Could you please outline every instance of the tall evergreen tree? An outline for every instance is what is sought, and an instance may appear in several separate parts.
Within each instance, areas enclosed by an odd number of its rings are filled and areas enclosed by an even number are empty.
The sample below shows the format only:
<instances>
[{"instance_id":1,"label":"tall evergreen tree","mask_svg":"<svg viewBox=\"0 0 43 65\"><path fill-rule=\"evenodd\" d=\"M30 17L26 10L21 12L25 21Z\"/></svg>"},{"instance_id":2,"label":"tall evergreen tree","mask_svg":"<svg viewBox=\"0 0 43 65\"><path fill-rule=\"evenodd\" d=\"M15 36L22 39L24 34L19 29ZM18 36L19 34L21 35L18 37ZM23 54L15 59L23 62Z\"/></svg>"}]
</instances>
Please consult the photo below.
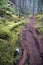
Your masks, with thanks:
<instances>
[{"instance_id":1,"label":"tall evergreen tree","mask_svg":"<svg viewBox=\"0 0 43 65\"><path fill-rule=\"evenodd\" d=\"M42 10L43 0L38 0L38 12L42 12Z\"/></svg>"}]
</instances>

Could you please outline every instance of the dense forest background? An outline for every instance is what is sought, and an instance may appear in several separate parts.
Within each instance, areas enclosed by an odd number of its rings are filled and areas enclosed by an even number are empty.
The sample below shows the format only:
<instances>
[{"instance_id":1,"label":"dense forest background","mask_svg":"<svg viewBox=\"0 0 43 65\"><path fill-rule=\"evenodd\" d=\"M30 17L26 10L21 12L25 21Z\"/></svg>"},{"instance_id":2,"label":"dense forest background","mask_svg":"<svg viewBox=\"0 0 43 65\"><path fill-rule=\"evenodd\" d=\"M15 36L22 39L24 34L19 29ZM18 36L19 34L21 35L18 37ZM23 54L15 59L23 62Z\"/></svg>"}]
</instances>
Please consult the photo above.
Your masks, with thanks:
<instances>
[{"instance_id":1,"label":"dense forest background","mask_svg":"<svg viewBox=\"0 0 43 65\"><path fill-rule=\"evenodd\" d=\"M11 0L16 6L19 12L24 13L34 13L32 12L36 13L39 12L43 12L43 0L39 1L41 0Z\"/></svg>"},{"instance_id":2,"label":"dense forest background","mask_svg":"<svg viewBox=\"0 0 43 65\"><path fill-rule=\"evenodd\" d=\"M35 15L34 16L36 19L37 20L36 27L38 30L41 36L43 36L43 0L0 0L0 65L14 65L14 61L15 63L17 59L18 60L20 56L21 58L21 50L18 44L19 34L21 34L21 30L25 25L29 24L30 19L31 15Z\"/></svg>"}]
</instances>

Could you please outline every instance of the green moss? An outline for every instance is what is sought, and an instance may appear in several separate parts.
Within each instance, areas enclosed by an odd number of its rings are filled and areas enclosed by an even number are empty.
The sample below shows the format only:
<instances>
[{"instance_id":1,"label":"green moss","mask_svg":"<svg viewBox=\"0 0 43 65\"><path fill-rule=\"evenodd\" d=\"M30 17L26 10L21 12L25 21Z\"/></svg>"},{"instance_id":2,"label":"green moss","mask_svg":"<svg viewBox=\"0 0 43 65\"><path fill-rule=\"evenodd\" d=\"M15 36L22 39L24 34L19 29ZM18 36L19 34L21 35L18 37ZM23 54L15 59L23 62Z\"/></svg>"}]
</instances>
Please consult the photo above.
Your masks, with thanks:
<instances>
[{"instance_id":1,"label":"green moss","mask_svg":"<svg viewBox=\"0 0 43 65\"><path fill-rule=\"evenodd\" d=\"M39 14L41 15L37 15L35 16L38 22L36 23L36 27L38 30L41 36L42 34L43 36L43 14Z\"/></svg>"},{"instance_id":2,"label":"green moss","mask_svg":"<svg viewBox=\"0 0 43 65\"><path fill-rule=\"evenodd\" d=\"M7 64L5 65L12 64L14 59L13 57L14 51L14 47L13 49L14 45L13 44L13 48L12 45L6 40L0 39L0 64L5 64L3 65Z\"/></svg>"},{"instance_id":3,"label":"green moss","mask_svg":"<svg viewBox=\"0 0 43 65\"><path fill-rule=\"evenodd\" d=\"M28 22L26 22L30 19L29 18L25 18L23 17L19 18L18 16L11 14L11 16L7 15L7 16L4 17L6 18L0 18L0 65L13 65L14 60L19 58L17 57L19 56L14 57L15 49L17 45L18 41L18 35L20 32L22 27L26 25Z\"/></svg>"},{"instance_id":4,"label":"green moss","mask_svg":"<svg viewBox=\"0 0 43 65\"><path fill-rule=\"evenodd\" d=\"M9 30L7 30L4 28L0 28L0 38L8 40L6 39L9 39L10 35L10 34Z\"/></svg>"}]
</instances>

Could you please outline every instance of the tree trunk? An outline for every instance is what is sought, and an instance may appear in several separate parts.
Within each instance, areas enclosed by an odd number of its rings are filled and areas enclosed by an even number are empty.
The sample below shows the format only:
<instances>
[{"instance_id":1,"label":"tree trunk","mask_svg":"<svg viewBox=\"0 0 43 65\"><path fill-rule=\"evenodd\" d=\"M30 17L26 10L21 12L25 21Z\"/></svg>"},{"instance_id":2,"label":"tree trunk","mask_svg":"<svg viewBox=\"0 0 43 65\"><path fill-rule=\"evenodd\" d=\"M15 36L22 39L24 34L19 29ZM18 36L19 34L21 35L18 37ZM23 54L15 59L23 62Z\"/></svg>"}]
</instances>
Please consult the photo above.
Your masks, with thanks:
<instances>
[{"instance_id":1,"label":"tree trunk","mask_svg":"<svg viewBox=\"0 0 43 65\"><path fill-rule=\"evenodd\" d=\"M38 0L38 12L42 12L42 0Z\"/></svg>"}]
</instances>

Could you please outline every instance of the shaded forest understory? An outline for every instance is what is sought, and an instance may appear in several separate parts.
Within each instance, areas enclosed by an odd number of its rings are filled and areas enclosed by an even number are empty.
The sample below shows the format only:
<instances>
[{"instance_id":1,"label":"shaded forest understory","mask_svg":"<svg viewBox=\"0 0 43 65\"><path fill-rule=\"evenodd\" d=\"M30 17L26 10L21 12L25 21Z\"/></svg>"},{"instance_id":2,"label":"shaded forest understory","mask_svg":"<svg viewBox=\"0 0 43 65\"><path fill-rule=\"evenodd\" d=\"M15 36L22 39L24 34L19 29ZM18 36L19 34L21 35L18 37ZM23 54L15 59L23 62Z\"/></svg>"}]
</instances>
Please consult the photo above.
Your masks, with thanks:
<instances>
[{"instance_id":1,"label":"shaded forest understory","mask_svg":"<svg viewBox=\"0 0 43 65\"><path fill-rule=\"evenodd\" d=\"M32 65L31 63L33 62L33 65L39 65L43 65L43 2L42 4L43 1L41 0L42 1L38 0L40 1L37 3L41 2L40 5L38 3L38 12L34 12L36 11L34 9L36 8L34 7L33 8L32 11L29 9L31 12L31 13L27 10L26 9L26 13L21 7L23 7L19 5L20 9L17 7L17 3L14 2L13 4L12 0L11 1L7 0L6 1L4 0L0 0L0 65ZM39 42L39 46L42 53L41 56L42 64L40 64L41 62L39 58L41 57L39 57L40 55L40 54L34 43L34 42L38 44ZM34 35L34 30L32 29L31 31L31 26L34 28L36 33ZM41 38L41 42L40 43L40 39L36 38L36 36L40 36L38 37ZM29 61L29 53L31 53L30 56L30 60L32 61ZM34 58L35 54L35 52L37 56L35 57ZM33 22L33 20L35 23L35 27ZM37 43L36 39L39 40ZM33 2L33 6L34 6L34 4L34 0ZM42 45L40 48L41 43ZM32 25L30 23L31 21ZM39 64L37 63L40 62ZM34 37L35 35L35 39ZM36 48L36 52L35 50ZM21 3L21 0L20 1ZM24 1L23 2L24 4ZM27 12L28 11L28 14ZM34 14L35 13L35 16ZM34 64L35 63L37 64Z\"/></svg>"}]
</instances>

